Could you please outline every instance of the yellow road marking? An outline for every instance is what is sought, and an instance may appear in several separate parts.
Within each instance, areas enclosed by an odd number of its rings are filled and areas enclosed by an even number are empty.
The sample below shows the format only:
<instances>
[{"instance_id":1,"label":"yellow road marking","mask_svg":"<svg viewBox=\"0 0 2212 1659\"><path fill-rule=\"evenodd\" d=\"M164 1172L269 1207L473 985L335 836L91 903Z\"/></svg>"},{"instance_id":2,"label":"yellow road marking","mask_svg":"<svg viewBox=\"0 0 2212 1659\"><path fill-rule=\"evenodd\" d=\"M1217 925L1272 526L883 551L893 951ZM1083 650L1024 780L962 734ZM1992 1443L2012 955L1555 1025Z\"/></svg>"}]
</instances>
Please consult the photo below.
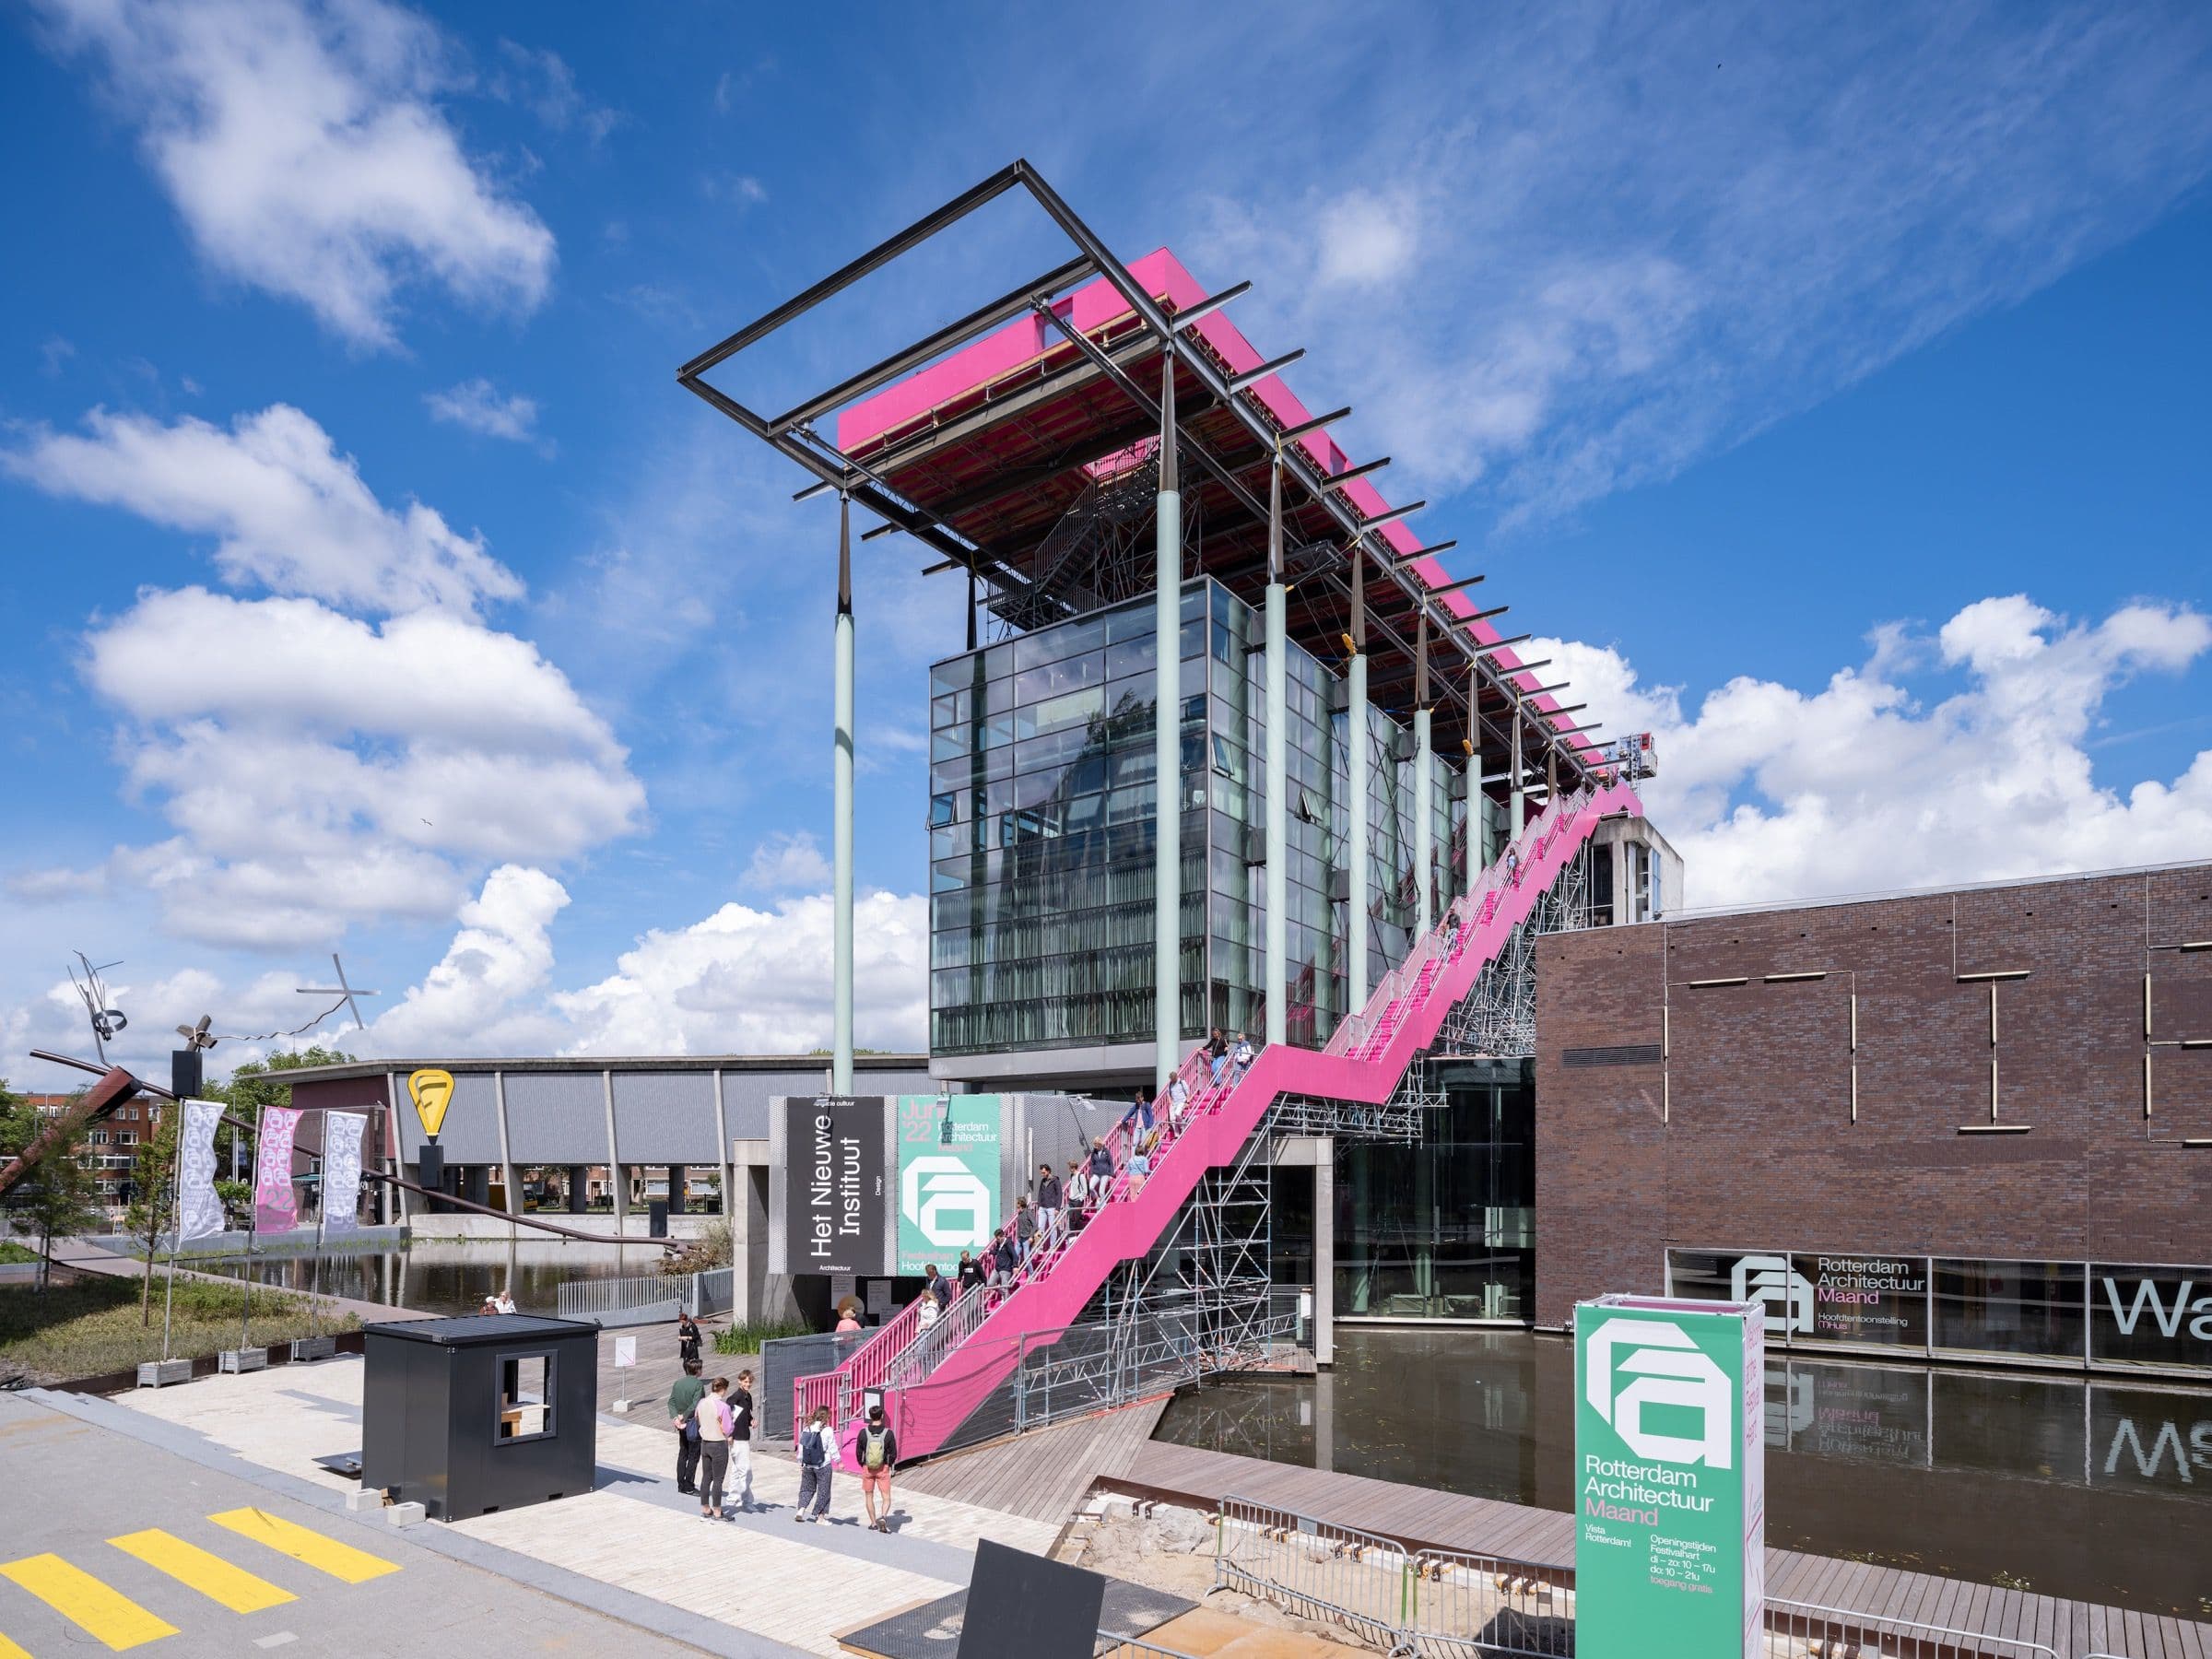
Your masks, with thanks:
<instances>
[{"instance_id":1,"label":"yellow road marking","mask_svg":"<svg viewBox=\"0 0 2212 1659\"><path fill-rule=\"evenodd\" d=\"M9 1579L114 1651L121 1652L178 1632L172 1626L59 1557L49 1553L34 1556L0 1566L0 1575Z\"/></svg>"},{"instance_id":2,"label":"yellow road marking","mask_svg":"<svg viewBox=\"0 0 2212 1659\"><path fill-rule=\"evenodd\" d=\"M32 1659L29 1653L4 1635L0 1635L0 1659Z\"/></svg>"},{"instance_id":3,"label":"yellow road marking","mask_svg":"<svg viewBox=\"0 0 2212 1659\"><path fill-rule=\"evenodd\" d=\"M398 1564L344 1544L259 1509L246 1508L209 1515L210 1522L352 1584L400 1571Z\"/></svg>"},{"instance_id":4,"label":"yellow road marking","mask_svg":"<svg viewBox=\"0 0 2212 1659\"><path fill-rule=\"evenodd\" d=\"M251 1613L296 1600L295 1594L165 1531L151 1529L110 1539L110 1544L235 1612Z\"/></svg>"}]
</instances>

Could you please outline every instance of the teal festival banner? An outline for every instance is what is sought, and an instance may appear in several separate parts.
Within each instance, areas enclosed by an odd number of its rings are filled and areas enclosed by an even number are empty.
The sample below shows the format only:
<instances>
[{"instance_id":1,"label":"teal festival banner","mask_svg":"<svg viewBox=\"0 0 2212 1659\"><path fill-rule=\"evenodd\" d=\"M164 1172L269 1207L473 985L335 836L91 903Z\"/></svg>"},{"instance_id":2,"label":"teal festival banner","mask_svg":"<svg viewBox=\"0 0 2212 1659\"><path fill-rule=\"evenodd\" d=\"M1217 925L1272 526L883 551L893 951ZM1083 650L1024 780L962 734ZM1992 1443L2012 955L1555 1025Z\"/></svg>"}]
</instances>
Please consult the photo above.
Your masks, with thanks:
<instances>
[{"instance_id":1,"label":"teal festival banner","mask_svg":"<svg viewBox=\"0 0 2212 1659\"><path fill-rule=\"evenodd\" d=\"M931 1264L950 1274L962 1250L978 1251L992 1238L1001 1218L1001 1095L905 1095L897 1097L898 1231L895 1270L900 1276L918 1276Z\"/></svg>"},{"instance_id":2,"label":"teal festival banner","mask_svg":"<svg viewBox=\"0 0 2212 1659\"><path fill-rule=\"evenodd\" d=\"M1764 1659L1764 1305L1608 1296L1576 1307L1576 1629L1580 1659Z\"/></svg>"}]
</instances>

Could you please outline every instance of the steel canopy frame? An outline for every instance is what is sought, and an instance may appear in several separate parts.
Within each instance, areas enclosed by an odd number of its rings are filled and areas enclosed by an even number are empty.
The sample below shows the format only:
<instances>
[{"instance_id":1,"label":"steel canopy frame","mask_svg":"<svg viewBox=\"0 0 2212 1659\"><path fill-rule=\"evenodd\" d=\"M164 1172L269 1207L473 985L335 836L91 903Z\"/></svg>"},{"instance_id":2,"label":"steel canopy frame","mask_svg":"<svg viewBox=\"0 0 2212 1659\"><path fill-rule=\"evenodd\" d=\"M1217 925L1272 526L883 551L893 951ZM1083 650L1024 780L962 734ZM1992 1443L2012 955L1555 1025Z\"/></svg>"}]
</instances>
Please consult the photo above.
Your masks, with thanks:
<instances>
[{"instance_id":1,"label":"steel canopy frame","mask_svg":"<svg viewBox=\"0 0 2212 1659\"><path fill-rule=\"evenodd\" d=\"M1097 277L1111 285L1141 324L1142 337L1196 378L1216 408L1229 410L1261 451L1280 453L1284 472L1335 525L1347 558L1372 557L1417 618L1441 594L1410 568L1423 555L1404 553L1382 539L1379 531L1418 509L1406 506L1365 518L1339 491L1347 478L1327 475L1262 411L1244 395L1262 371L1230 374L1182 336L1196 316L1167 312L1030 163L1018 159L683 364L677 383L806 469L822 486L838 491L966 571L1019 594L1032 582L814 429L820 418L904 376L950 349L1031 311L1053 319L1093 371L1102 371L1142 411L1149 400L1113 358L1053 315L1049 300L1069 285ZM1076 249L1076 256L778 416L765 416L708 382L706 374L899 258L1018 188L1050 218ZM1529 715L1509 681L1521 668L1501 668L1489 658L1501 642L1476 640L1459 618L1439 607L1432 613L1443 641L1525 719ZM1179 422L1180 447L1246 505L1257 502L1235 477L1237 467L1218 458ZM1578 773L1589 777L1600 761L1537 722L1535 733ZM1495 729L1477 697L1468 697L1446 676L1443 700L1465 706L1467 730ZM1191 309L1216 310L1250 285L1232 285ZM1371 624L1403 651L1406 643L1371 613ZM1262 365L1269 374L1298 356L1293 352ZM1339 418L1340 412L1303 423L1311 432ZM1333 571L1327 585L1349 590Z\"/></svg>"}]
</instances>

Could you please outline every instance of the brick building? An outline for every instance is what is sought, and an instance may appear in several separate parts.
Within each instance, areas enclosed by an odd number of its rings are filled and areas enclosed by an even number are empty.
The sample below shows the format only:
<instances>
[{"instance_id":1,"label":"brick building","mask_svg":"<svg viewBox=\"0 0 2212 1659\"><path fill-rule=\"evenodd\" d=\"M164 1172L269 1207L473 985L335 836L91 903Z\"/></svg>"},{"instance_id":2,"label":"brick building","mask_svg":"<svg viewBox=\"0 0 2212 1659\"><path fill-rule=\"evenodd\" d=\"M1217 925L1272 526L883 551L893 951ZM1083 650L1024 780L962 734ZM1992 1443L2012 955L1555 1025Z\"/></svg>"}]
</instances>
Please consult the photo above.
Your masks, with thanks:
<instances>
[{"instance_id":1,"label":"brick building","mask_svg":"<svg viewBox=\"0 0 2212 1659\"><path fill-rule=\"evenodd\" d=\"M1536 1322L1561 1324L1577 1300L1609 1291L1753 1296L1769 1301L1771 1339L2077 1359L2085 1336L2098 1360L2162 1366L2212 1364L2212 864L1683 918L1547 936L1537 952Z\"/></svg>"}]
</instances>

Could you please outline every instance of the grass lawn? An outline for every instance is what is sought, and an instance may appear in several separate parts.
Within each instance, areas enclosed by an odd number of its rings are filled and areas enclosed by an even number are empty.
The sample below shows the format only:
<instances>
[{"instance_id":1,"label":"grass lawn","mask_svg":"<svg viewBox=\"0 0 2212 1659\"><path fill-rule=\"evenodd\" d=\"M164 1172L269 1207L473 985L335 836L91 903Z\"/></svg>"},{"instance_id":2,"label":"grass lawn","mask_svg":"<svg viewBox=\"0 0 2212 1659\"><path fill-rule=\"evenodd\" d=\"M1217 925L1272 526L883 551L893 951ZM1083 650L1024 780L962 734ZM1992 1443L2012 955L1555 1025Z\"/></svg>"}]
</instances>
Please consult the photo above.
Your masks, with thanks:
<instances>
[{"instance_id":1,"label":"grass lawn","mask_svg":"<svg viewBox=\"0 0 2212 1659\"><path fill-rule=\"evenodd\" d=\"M39 1258L35 1251L11 1241L0 1241L0 1265L35 1263Z\"/></svg>"},{"instance_id":2,"label":"grass lawn","mask_svg":"<svg viewBox=\"0 0 2212 1659\"><path fill-rule=\"evenodd\" d=\"M141 1325L139 1280L101 1275L56 1273L56 1282L42 1295L29 1285L0 1285L0 1383L18 1378L31 1384L48 1384L123 1371L161 1357L163 1282L156 1278L151 1325ZM243 1286L214 1283L179 1276L176 1281L171 1347L172 1357L200 1357L239 1345ZM311 1328L308 1299L258 1286L253 1290L250 1340L256 1347L312 1335L359 1329L358 1318L320 1313Z\"/></svg>"}]
</instances>

